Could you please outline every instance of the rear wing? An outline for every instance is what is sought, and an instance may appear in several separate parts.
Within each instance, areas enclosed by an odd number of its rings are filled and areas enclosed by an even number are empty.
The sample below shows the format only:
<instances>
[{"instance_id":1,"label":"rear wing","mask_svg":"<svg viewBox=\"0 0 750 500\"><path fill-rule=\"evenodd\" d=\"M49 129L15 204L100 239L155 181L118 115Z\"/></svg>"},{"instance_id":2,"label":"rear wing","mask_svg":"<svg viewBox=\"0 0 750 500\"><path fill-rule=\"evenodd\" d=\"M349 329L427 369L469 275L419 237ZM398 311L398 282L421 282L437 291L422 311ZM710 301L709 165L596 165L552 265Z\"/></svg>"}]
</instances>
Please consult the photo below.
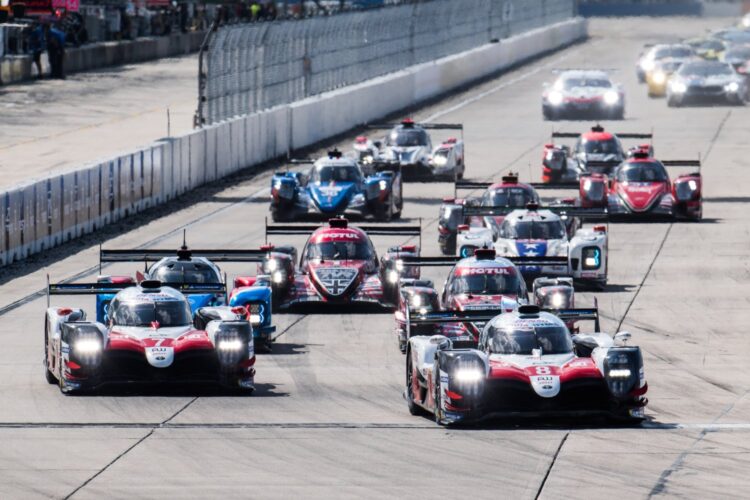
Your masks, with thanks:
<instances>
[{"instance_id":1,"label":"rear wing","mask_svg":"<svg viewBox=\"0 0 750 500\"><path fill-rule=\"evenodd\" d=\"M601 207L587 207L558 205L552 206L546 206L542 205L533 210L548 210L560 216L575 217L590 221L604 220L608 220L608 209ZM516 210L526 210L528 209L500 206L464 206L463 209L464 216L504 216Z\"/></svg>"},{"instance_id":2,"label":"rear wing","mask_svg":"<svg viewBox=\"0 0 750 500\"><path fill-rule=\"evenodd\" d=\"M465 258L457 256L437 256L439 257L429 256L425 257L419 256L404 256L399 259L403 266L434 267L452 267ZM553 266L568 265L568 256L533 256L512 256L510 257L500 257L509 261L515 265L528 266Z\"/></svg>"},{"instance_id":3,"label":"rear wing","mask_svg":"<svg viewBox=\"0 0 750 500\"><path fill-rule=\"evenodd\" d=\"M563 321L572 321L593 320L595 325L595 329L598 333L600 330L600 320L597 306L593 308L586 308L556 309L542 309L545 311L556 315Z\"/></svg>"},{"instance_id":4,"label":"rear wing","mask_svg":"<svg viewBox=\"0 0 750 500\"><path fill-rule=\"evenodd\" d=\"M413 127L419 127L424 129L437 130L458 130L463 131L463 124L439 123L413 123ZM401 122L399 123L387 123L371 124L367 125L367 129L391 129L401 125L405 125L405 123Z\"/></svg>"},{"instance_id":5,"label":"rear wing","mask_svg":"<svg viewBox=\"0 0 750 500\"><path fill-rule=\"evenodd\" d=\"M653 133L613 133L614 136L621 139L653 139ZM553 131L551 135L552 138L579 138L583 133L569 132L565 132Z\"/></svg>"},{"instance_id":6,"label":"rear wing","mask_svg":"<svg viewBox=\"0 0 750 500\"><path fill-rule=\"evenodd\" d=\"M700 159L694 160L661 160L661 163L666 167L695 167L698 169L696 174L700 175L702 164Z\"/></svg>"},{"instance_id":7,"label":"rear wing","mask_svg":"<svg viewBox=\"0 0 750 500\"><path fill-rule=\"evenodd\" d=\"M115 294L122 290L137 286L132 283L108 283L104 282L86 283L49 283L49 275L47 278L47 303L49 308L50 296L55 295L88 295ZM175 289L185 295L194 294L226 294L226 284L188 283L173 283L165 282L160 284L160 287L167 287Z\"/></svg>"},{"instance_id":8,"label":"rear wing","mask_svg":"<svg viewBox=\"0 0 750 500\"><path fill-rule=\"evenodd\" d=\"M415 326L424 325L435 325L453 323L462 323L487 322L503 313L502 309L477 310L473 311L469 310L465 311L442 311L416 315L412 315L410 307L406 307L406 316L405 320L406 334L406 338L411 338L411 328Z\"/></svg>"},{"instance_id":9,"label":"rear wing","mask_svg":"<svg viewBox=\"0 0 750 500\"><path fill-rule=\"evenodd\" d=\"M480 189L485 190L498 182L491 181L464 180L455 181L454 188L454 192L457 197L457 192L461 190L475 190ZM579 189L579 182L564 182L552 184L550 183L545 183L525 182L525 184L535 189L542 190L567 189Z\"/></svg>"},{"instance_id":10,"label":"rear wing","mask_svg":"<svg viewBox=\"0 0 750 500\"><path fill-rule=\"evenodd\" d=\"M396 236L415 236L419 238L421 248L421 218L419 225L379 225L365 224L352 226L364 231L367 235ZM266 218L265 227L266 243L268 239L268 235L307 235L312 234L317 229L327 226L319 224L269 224Z\"/></svg>"},{"instance_id":11,"label":"rear wing","mask_svg":"<svg viewBox=\"0 0 750 500\"><path fill-rule=\"evenodd\" d=\"M175 256L187 259L191 257L202 257L214 262L260 262L269 251L260 249L194 249L182 248L178 250L164 249L104 249L100 249L100 263L127 262L154 262L166 257L171 257Z\"/></svg>"}]
</instances>

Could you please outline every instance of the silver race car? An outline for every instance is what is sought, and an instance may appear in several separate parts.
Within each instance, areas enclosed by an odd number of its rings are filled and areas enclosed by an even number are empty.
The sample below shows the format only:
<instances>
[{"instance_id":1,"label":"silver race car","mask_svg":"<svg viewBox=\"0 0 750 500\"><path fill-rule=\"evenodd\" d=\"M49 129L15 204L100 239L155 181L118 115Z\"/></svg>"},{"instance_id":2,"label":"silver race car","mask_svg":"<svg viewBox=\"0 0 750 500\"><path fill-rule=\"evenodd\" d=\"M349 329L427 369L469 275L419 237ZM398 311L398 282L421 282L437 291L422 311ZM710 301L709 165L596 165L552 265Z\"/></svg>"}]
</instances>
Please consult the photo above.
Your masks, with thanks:
<instances>
[{"instance_id":1,"label":"silver race car","mask_svg":"<svg viewBox=\"0 0 750 500\"><path fill-rule=\"evenodd\" d=\"M542 110L545 120L572 119L623 119L625 111L625 96L622 87L611 80L607 72L600 70L567 70L560 73L558 77L552 85L547 85L542 96Z\"/></svg>"}]
</instances>

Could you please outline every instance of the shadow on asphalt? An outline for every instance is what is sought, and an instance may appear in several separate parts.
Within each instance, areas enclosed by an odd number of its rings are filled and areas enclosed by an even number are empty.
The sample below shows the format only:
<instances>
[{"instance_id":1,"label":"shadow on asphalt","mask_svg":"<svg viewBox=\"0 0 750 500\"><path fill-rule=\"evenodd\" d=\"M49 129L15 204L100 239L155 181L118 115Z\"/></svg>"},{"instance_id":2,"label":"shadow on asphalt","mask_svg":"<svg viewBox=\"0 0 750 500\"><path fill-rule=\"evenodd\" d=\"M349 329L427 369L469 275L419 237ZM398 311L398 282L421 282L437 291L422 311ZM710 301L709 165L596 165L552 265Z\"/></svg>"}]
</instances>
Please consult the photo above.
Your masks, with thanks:
<instances>
[{"instance_id":1,"label":"shadow on asphalt","mask_svg":"<svg viewBox=\"0 0 750 500\"><path fill-rule=\"evenodd\" d=\"M255 390L252 394L239 390L224 388L217 384L203 383L189 383L172 383L168 384L158 383L109 384L96 390L74 395L73 397L169 397L237 397L241 398L252 397L286 397L290 395L285 392L275 392L276 385L267 383L256 383Z\"/></svg>"}]
</instances>

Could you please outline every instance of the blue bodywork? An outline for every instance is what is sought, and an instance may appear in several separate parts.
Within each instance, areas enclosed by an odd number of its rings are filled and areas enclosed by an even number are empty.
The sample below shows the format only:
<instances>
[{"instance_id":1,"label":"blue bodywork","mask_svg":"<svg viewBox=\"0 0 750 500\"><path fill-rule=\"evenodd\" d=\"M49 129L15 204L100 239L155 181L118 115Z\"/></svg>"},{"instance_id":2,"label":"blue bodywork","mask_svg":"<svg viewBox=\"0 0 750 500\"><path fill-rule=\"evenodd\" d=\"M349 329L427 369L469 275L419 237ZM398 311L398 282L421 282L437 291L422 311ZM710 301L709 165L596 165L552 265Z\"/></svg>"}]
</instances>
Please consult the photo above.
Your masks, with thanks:
<instances>
[{"instance_id":1,"label":"blue bodywork","mask_svg":"<svg viewBox=\"0 0 750 500\"><path fill-rule=\"evenodd\" d=\"M363 178L359 181L305 182L304 174L297 172L278 172L271 178L271 190L272 196L271 209L284 219L292 219L317 214L327 216L350 214L362 216L372 215L376 216L379 209L387 208L387 204L391 202L391 196L395 196L400 206L400 186L393 192L399 174L389 171L382 171Z\"/></svg>"},{"instance_id":2,"label":"blue bodywork","mask_svg":"<svg viewBox=\"0 0 750 500\"><path fill-rule=\"evenodd\" d=\"M518 255L522 257L543 257L547 255L547 241L541 240L527 241L529 240L517 240L515 242ZM541 273L543 269L539 266L518 266L522 274L528 274L532 275Z\"/></svg>"},{"instance_id":3,"label":"blue bodywork","mask_svg":"<svg viewBox=\"0 0 750 500\"><path fill-rule=\"evenodd\" d=\"M228 305L232 307L241 306L256 306L250 313L260 315L260 321L257 323L253 322L253 335L255 339L267 344L272 340L272 335L275 331L276 327L272 325L272 291L270 287L266 286L252 286L238 289L231 297Z\"/></svg>"}]
</instances>

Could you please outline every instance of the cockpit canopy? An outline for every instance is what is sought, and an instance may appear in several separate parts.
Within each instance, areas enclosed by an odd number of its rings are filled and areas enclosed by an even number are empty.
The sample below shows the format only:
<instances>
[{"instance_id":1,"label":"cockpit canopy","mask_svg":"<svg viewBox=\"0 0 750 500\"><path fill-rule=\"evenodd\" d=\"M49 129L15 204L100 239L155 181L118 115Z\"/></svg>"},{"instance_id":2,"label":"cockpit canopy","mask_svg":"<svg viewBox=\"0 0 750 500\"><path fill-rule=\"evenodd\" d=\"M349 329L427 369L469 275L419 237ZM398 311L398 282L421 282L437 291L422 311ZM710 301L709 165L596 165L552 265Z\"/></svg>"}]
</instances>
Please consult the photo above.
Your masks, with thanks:
<instances>
[{"instance_id":1,"label":"cockpit canopy","mask_svg":"<svg viewBox=\"0 0 750 500\"><path fill-rule=\"evenodd\" d=\"M518 355L531 355L534 349L541 349L541 354L567 354L574 350L568 329L562 324L540 321L530 321L526 323L519 321L512 324L489 324L485 339L486 347L491 354Z\"/></svg>"},{"instance_id":2,"label":"cockpit canopy","mask_svg":"<svg viewBox=\"0 0 750 500\"><path fill-rule=\"evenodd\" d=\"M192 319L191 309L187 300L157 300L135 301L121 301L116 298L110 303L108 310L110 317L114 325L132 327L148 327L157 322L160 327L174 327L191 325Z\"/></svg>"}]
</instances>

